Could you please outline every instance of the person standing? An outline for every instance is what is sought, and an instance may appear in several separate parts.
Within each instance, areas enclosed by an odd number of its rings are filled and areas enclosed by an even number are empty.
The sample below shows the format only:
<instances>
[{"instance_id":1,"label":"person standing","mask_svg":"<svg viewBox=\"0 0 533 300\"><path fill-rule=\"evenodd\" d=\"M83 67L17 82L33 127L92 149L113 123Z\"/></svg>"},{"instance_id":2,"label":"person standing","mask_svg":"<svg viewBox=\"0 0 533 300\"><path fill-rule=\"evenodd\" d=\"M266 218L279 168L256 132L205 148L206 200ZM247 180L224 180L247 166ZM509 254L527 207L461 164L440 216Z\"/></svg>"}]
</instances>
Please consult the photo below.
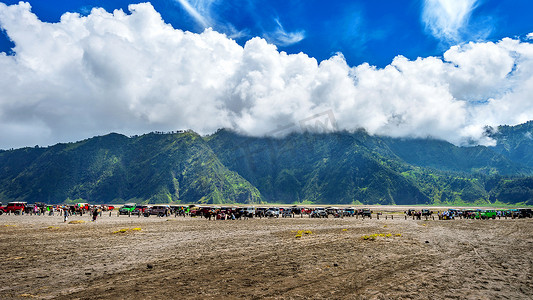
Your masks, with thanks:
<instances>
[{"instance_id":1,"label":"person standing","mask_svg":"<svg viewBox=\"0 0 533 300\"><path fill-rule=\"evenodd\" d=\"M99 213L98 210L98 209L96 206L93 211L92 218L93 223L95 221L96 221L97 218Z\"/></svg>"}]
</instances>

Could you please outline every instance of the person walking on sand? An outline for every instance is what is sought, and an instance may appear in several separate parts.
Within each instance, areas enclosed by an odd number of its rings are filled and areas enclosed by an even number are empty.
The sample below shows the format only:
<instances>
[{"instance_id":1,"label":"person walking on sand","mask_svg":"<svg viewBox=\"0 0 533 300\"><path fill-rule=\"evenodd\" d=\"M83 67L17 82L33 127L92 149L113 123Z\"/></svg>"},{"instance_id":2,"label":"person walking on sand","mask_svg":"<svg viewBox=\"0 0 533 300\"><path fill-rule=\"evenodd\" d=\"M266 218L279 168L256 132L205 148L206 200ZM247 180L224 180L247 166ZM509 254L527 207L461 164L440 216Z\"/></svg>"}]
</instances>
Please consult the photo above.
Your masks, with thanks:
<instances>
[{"instance_id":1,"label":"person walking on sand","mask_svg":"<svg viewBox=\"0 0 533 300\"><path fill-rule=\"evenodd\" d=\"M99 209L95 207L93 211L92 218L93 216L92 220L93 222L96 221L97 218L99 213L98 210Z\"/></svg>"},{"instance_id":2,"label":"person walking on sand","mask_svg":"<svg viewBox=\"0 0 533 300\"><path fill-rule=\"evenodd\" d=\"M65 208L64 211L64 221L65 223L68 219L69 213L68 209Z\"/></svg>"}]
</instances>

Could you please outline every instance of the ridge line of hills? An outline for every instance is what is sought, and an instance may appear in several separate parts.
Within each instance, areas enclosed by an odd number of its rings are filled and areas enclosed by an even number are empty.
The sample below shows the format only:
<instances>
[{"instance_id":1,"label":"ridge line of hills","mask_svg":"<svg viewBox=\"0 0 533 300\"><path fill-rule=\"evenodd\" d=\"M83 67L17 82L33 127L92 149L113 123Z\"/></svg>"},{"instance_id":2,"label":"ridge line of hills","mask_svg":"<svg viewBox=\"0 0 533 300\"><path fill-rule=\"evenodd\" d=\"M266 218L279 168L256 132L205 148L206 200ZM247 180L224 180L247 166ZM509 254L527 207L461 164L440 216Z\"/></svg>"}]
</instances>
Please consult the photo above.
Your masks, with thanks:
<instances>
[{"instance_id":1,"label":"ridge line of hills","mask_svg":"<svg viewBox=\"0 0 533 300\"><path fill-rule=\"evenodd\" d=\"M153 133L129 137L114 133L73 143L59 144L44 148L37 147L12 150L0 150L0 202L15 201L62 203L81 201L93 203L122 203L127 202L150 203L292 203L315 204L441 204L445 205L484 204L506 204L533 205L533 121L515 126L501 126L487 134L497 142L495 146L459 147L444 141L429 139L406 139L372 136L363 131L323 133L293 133L281 138L265 137L249 137L224 129L203 137L192 131L182 131L175 133Z\"/></svg>"}]
</instances>

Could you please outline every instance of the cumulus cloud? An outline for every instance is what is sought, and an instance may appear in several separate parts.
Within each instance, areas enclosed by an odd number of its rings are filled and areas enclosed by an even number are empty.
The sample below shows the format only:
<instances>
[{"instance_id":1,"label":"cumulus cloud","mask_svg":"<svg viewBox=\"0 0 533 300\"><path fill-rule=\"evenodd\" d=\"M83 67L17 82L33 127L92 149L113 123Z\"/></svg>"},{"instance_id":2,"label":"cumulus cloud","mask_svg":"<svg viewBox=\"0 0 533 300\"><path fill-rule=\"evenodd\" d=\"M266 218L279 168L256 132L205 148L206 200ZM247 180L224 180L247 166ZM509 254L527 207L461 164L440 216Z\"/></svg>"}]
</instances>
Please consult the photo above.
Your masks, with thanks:
<instances>
[{"instance_id":1,"label":"cumulus cloud","mask_svg":"<svg viewBox=\"0 0 533 300\"><path fill-rule=\"evenodd\" d=\"M94 9L86 17L73 13L65 13L57 24L39 21L28 3L8 6L0 2L0 25L15 44L14 55L0 54L0 148L41 145L77 140L114 131L129 134L190 128L205 135L225 126L257 137L270 133L281 125L294 124L327 111L334 115L338 129L353 130L364 127L369 133L399 137L432 137L447 140L456 144L492 142L483 135L485 125L516 124L532 119L533 115L533 44L509 38L496 42L474 43L451 47L441 58L430 57L413 60L398 55L387 67L379 68L367 64L351 67L340 53L321 63L303 53L289 55L261 38L253 38L241 46L226 36L210 29L198 34L183 31L166 24L149 3L130 5L129 12Z\"/></svg>"},{"instance_id":2,"label":"cumulus cloud","mask_svg":"<svg viewBox=\"0 0 533 300\"><path fill-rule=\"evenodd\" d=\"M423 5L422 21L430 33L437 38L449 42L456 42L460 40L461 29L467 24L472 12L476 6L477 0L424 0Z\"/></svg>"}]
</instances>

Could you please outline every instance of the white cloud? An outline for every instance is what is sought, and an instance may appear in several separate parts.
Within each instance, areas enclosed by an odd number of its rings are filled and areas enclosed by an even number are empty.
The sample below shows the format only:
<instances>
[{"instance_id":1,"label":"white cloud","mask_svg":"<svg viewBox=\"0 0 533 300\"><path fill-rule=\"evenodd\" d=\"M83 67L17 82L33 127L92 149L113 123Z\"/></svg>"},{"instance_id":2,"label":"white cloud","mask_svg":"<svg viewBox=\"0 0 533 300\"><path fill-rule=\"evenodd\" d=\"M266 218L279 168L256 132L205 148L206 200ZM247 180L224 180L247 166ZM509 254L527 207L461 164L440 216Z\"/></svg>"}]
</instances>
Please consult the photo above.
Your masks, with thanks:
<instances>
[{"instance_id":1,"label":"white cloud","mask_svg":"<svg viewBox=\"0 0 533 300\"><path fill-rule=\"evenodd\" d=\"M176 0L186 11L186 12L194 18L196 22L204 28L211 27L210 23L207 18L203 15L194 7L186 0ZM201 7L204 8L203 12L208 12L208 7L211 2L207 3L206 3Z\"/></svg>"},{"instance_id":2,"label":"white cloud","mask_svg":"<svg viewBox=\"0 0 533 300\"><path fill-rule=\"evenodd\" d=\"M300 31L288 32L285 30L279 19L275 19L277 26L276 30L274 32L266 33L264 35L265 39L269 42L278 46L282 46L283 47L292 45L297 43L301 41L305 38L305 32L301 30Z\"/></svg>"},{"instance_id":3,"label":"white cloud","mask_svg":"<svg viewBox=\"0 0 533 300\"><path fill-rule=\"evenodd\" d=\"M529 33L528 35L527 33L527 37L526 35L527 39L533 39L533 33Z\"/></svg>"},{"instance_id":4,"label":"white cloud","mask_svg":"<svg viewBox=\"0 0 533 300\"><path fill-rule=\"evenodd\" d=\"M461 29L467 24L472 12L476 7L477 0L424 0L422 16L422 20L426 27L432 35L439 39L449 42L456 42L460 40Z\"/></svg>"},{"instance_id":5,"label":"white cloud","mask_svg":"<svg viewBox=\"0 0 533 300\"><path fill-rule=\"evenodd\" d=\"M230 23L220 22L217 15L211 7L219 0L196 0L192 1L186 0L173 0L177 3L192 17L199 27L203 29L212 28L227 35L229 37L233 39L237 39L242 38L248 36L247 30L238 30L234 25Z\"/></svg>"},{"instance_id":6,"label":"white cloud","mask_svg":"<svg viewBox=\"0 0 533 300\"><path fill-rule=\"evenodd\" d=\"M451 47L441 58L431 57L410 60L400 55L384 69L364 64L350 68L341 54L319 63L303 53L292 55L281 52L262 38L253 38L242 47L226 36L209 29L198 35L176 29L165 23L150 4L130 5L128 14L120 10L109 13L102 9L93 9L89 15L65 14L58 23L42 23L30 10L28 3L8 6L0 2L0 25L15 43L15 56L0 54L0 148L41 145L77 140L114 131L129 134L190 128L201 133L210 133L221 127L230 127L252 135L262 135L288 124L295 124L311 116L327 111L333 111L339 129L352 130L363 127L370 133L399 137L434 137L460 144L472 141L485 144L492 142L483 136L483 125L515 124L533 119L533 102L529 100L533 92L533 44L507 38L498 42L474 43Z\"/></svg>"}]
</instances>

